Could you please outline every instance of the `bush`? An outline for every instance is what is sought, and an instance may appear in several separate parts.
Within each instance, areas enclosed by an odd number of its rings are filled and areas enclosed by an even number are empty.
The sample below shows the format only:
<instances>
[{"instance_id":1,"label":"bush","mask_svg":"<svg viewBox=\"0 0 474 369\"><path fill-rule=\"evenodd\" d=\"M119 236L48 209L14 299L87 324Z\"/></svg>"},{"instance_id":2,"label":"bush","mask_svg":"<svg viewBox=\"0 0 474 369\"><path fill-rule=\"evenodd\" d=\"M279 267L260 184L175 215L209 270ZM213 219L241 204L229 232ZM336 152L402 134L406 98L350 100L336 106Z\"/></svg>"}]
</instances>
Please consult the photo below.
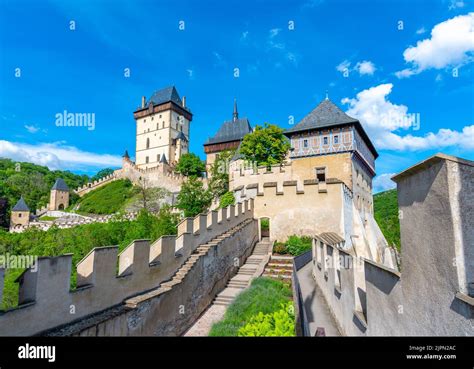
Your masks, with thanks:
<instances>
[{"instance_id":1,"label":"bush","mask_svg":"<svg viewBox=\"0 0 474 369\"><path fill-rule=\"evenodd\" d=\"M312 238L307 236L299 237L295 235L291 235L286 243L287 252L294 256L297 256L311 249L312 245Z\"/></svg>"},{"instance_id":2,"label":"bush","mask_svg":"<svg viewBox=\"0 0 474 369\"><path fill-rule=\"evenodd\" d=\"M233 192L229 192L231 191L227 192L223 195L221 196L220 201L219 207L222 208L235 204L235 198Z\"/></svg>"},{"instance_id":3,"label":"bush","mask_svg":"<svg viewBox=\"0 0 474 369\"><path fill-rule=\"evenodd\" d=\"M269 219L267 218L262 218L260 222L261 222L261 230L264 231L268 231L269 229Z\"/></svg>"},{"instance_id":4,"label":"bush","mask_svg":"<svg viewBox=\"0 0 474 369\"><path fill-rule=\"evenodd\" d=\"M292 292L289 286L283 282L264 277L260 277L253 280L250 287L238 295L234 301L229 307L226 312L223 320L214 324L210 332L209 336L237 336L240 328L251 322L252 318L260 313L265 314L270 314L281 309L281 304L291 303L292 296Z\"/></svg>"},{"instance_id":5,"label":"bush","mask_svg":"<svg viewBox=\"0 0 474 369\"><path fill-rule=\"evenodd\" d=\"M273 253L282 254L286 254L288 253L287 248L285 244L285 243L280 242L276 242L273 247Z\"/></svg>"},{"instance_id":6,"label":"bush","mask_svg":"<svg viewBox=\"0 0 474 369\"><path fill-rule=\"evenodd\" d=\"M190 177L182 184L181 189L177 197L177 202L176 207L184 211L184 217L193 217L207 210L212 202L212 195L209 190L205 190L202 181L195 177Z\"/></svg>"},{"instance_id":7,"label":"bush","mask_svg":"<svg viewBox=\"0 0 474 369\"><path fill-rule=\"evenodd\" d=\"M292 302L290 300L285 304L281 303L281 309L272 313L266 314L260 312L255 316L252 317L248 323L239 329L238 336L280 336L295 336L295 323L294 308Z\"/></svg>"}]
</instances>

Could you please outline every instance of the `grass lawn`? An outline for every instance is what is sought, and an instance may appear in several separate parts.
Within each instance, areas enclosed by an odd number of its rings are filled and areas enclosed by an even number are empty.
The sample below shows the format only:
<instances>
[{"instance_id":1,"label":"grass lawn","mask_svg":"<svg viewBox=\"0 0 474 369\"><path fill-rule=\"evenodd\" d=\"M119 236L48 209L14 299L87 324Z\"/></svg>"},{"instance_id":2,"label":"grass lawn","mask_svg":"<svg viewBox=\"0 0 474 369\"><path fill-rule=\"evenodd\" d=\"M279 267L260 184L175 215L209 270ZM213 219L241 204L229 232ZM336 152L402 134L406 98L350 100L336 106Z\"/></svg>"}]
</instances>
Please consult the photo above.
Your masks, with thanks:
<instances>
[{"instance_id":1,"label":"grass lawn","mask_svg":"<svg viewBox=\"0 0 474 369\"><path fill-rule=\"evenodd\" d=\"M58 219L58 217L47 216L43 216L39 218L40 220L45 221L52 221Z\"/></svg>"},{"instance_id":2,"label":"grass lawn","mask_svg":"<svg viewBox=\"0 0 474 369\"><path fill-rule=\"evenodd\" d=\"M237 336L238 330L251 320L251 318L261 312L265 314L272 313L281 309L281 304L292 300L292 292L290 286L279 281L264 277L255 278L250 287L239 294L232 304L228 308L223 319L213 325L209 334L211 336Z\"/></svg>"}]
</instances>

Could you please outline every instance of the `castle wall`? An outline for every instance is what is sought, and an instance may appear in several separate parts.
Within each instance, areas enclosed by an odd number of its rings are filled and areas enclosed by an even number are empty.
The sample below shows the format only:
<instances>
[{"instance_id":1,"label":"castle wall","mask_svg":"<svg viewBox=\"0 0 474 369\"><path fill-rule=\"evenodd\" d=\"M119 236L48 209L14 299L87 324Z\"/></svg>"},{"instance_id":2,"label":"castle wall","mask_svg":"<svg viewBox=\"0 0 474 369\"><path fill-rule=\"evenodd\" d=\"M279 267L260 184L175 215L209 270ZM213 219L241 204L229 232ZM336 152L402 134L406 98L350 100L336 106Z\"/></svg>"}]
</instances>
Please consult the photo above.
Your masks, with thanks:
<instances>
[{"instance_id":1,"label":"castle wall","mask_svg":"<svg viewBox=\"0 0 474 369\"><path fill-rule=\"evenodd\" d=\"M13 228L17 226L26 226L29 224L29 220L30 212L20 211L12 211L11 213L11 217L10 221L11 225L10 227Z\"/></svg>"},{"instance_id":2,"label":"castle wall","mask_svg":"<svg viewBox=\"0 0 474 369\"><path fill-rule=\"evenodd\" d=\"M238 270L236 263L241 266L251 253L253 246L257 240L258 230L256 221L252 221L230 238L226 238L204 256L200 257L196 263L181 282L166 290L150 292L125 301L123 307L113 309L108 313L90 319L77 324L72 324L57 331L50 332L51 335L98 336L179 336L187 330L210 304L218 293L224 288L227 282Z\"/></svg>"},{"instance_id":3,"label":"castle wall","mask_svg":"<svg viewBox=\"0 0 474 369\"><path fill-rule=\"evenodd\" d=\"M396 335L402 336L427 335L443 336L454 335L474 335L474 299L469 290L469 283L472 279L472 258L474 246L472 240L474 229L472 224L474 163L442 155L437 155L397 176L399 205L401 212L402 269L401 273L394 269L325 244L316 238L313 245L313 272L317 286L321 291L342 332L347 335L389 336Z\"/></svg>"},{"instance_id":4,"label":"castle wall","mask_svg":"<svg viewBox=\"0 0 474 369\"><path fill-rule=\"evenodd\" d=\"M196 248L253 216L253 208L251 202L247 201L241 204L199 215L194 218L186 218L179 224L177 236L163 236L152 244L147 240L136 240L118 255L118 247L107 247L95 248L77 264L77 288L70 292L71 262L72 258L70 254L57 257L43 257L38 259L37 271L27 269L20 278L19 294L20 298L18 308L0 313L0 335L30 335L65 324L122 303L126 298L157 287L164 281L168 280L187 259ZM229 256L223 255L227 262L231 263Z\"/></svg>"}]
</instances>

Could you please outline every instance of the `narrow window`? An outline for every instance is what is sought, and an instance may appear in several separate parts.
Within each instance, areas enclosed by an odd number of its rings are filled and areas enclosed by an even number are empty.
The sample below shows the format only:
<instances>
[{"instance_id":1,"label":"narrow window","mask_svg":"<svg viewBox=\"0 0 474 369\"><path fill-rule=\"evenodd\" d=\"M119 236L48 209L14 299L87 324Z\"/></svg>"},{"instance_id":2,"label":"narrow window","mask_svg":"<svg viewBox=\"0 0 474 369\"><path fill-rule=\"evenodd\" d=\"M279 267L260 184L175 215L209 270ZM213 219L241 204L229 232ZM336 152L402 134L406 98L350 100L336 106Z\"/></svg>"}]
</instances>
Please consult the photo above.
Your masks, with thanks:
<instances>
[{"instance_id":1,"label":"narrow window","mask_svg":"<svg viewBox=\"0 0 474 369\"><path fill-rule=\"evenodd\" d=\"M334 137L334 143L337 144L339 143L339 137L340 136L336 135Z\"/></svg>"},{"instance_id":2,"label":"narrow window","mask_svg":"<svg viewBox=\"0 0 474 369\"><path fill-rule=\"evenodd\" d=\"M146 161L147 165L149 162L149 158L150 157L146 156Z\"/></svg>"},{"instance_id":3,"label":"narrow window","mask_svg":"<svg viewBox=\"0 0 474 369\"><path fill-rule=\"evenodd\" d=\"M325 182L326 176L326 172L325 174L326 168L324 167L319 167L321 168L316 168L316 176L319 182Z\"/></svg>"},{"instance_id":4,"label":"narrow window","mask_svg":"<svg viewBox=\"0 0 474 369\"><path fill-rule=\"evenodd\" d=\"M148 137L146 143L146 148L149 149L150 145L150 141Z\"/></svg>"},{"instance_id":5,"label":"narrow window","mask_svg":"<svg viewBox=\"0 0 474 369\"><path fill-rule=\"evenodd\" d=\"M328 137L324 137L323 140L323 144L326 145L328 144Z\"/></svg>"},{"instance_id":6,"label":"narrow window","mask_svg":"<svg viewBox=\"0 0 474 369\"><path fill-rule=\"evenodd\" d=\"M309 147L308 146L308 141L306 138L303 142L304 149L305 148Z\"/></svg>"},{"instance_id":7,"label":"narrow window","mask_svg":"<svg viewBox=\"0 0 474 369\"><path fill-rule=\"evenodd\" d=\"M160 154L158 154L157 157L157 162L161 161L160 160Z\"/></svg>"}]
</instances>

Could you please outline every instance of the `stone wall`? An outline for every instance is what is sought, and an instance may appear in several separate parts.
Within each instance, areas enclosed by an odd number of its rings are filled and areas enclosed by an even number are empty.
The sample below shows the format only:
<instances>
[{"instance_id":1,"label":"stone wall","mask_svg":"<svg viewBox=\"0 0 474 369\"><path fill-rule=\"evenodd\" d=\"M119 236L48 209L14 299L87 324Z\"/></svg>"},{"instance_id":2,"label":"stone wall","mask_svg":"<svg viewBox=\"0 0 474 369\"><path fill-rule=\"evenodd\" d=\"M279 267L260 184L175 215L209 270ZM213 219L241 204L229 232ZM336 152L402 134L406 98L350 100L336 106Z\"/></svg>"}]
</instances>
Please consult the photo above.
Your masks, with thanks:
<instances>
[{"instance_id":1,"label":"stone wall","mask_svg":"<svg viewBox=\"0 0 474 369\"><path fill-rule=\"evenodd\" d=\"M401 261L402 269L401 273L396 270L327 244L316 238L313 245L313 272L317 286L321 291L342 332L347 335L389 336L422 335L474 335L474 297L469 288L472 278L474 244L473 239L473 193L474 163L439 154L394 177L398 185L398 196L401 213L401 242L402 246Z\"/></svg>"},{"instance_id":2,"label":"stone wall","mask_svg":"<svg viewBox=\"0 0 474 369\"><path fill-rule=\"evenodd\" d=\"M17 308L0 313L0 335L30 335L80 319L122 303L127 298L157 287L172 276L198 246L226 232L244 221L253 218L253 208L252 201L246 201L241 204L199 215L194 218L186 218L178 226L177 236L163 236L152 244L147 240L136 240L119 254L116 246L95 248L77 264L77 286L75 290L70 291L70 282L72 267L70 254L57 257L40 257L34 269L27 269L19 278L19 304ZM242 246L232 245L237 248Z\"/></svg>"},{"instance_id":3,"label":"stone wall","mask_svg":"<svg viewBox=\"0 0 474 369\"><path fill-rule=\"evenodd\" d=\"M252 221L232 236L225 239L210 250L208 254L201 256L182 281L168 289L163 288L145 293L124 301L124 304L115 307L77 323L68 325L59 329L44 333L48 335L61 336L67 335L80 336L178 336L183 334L195 321L211 303L215 297L225 286L227 282L238 270L237 265L243 265L250 254L257 240L258 230L256 221Z\"/></svg>"}]
</instances>

